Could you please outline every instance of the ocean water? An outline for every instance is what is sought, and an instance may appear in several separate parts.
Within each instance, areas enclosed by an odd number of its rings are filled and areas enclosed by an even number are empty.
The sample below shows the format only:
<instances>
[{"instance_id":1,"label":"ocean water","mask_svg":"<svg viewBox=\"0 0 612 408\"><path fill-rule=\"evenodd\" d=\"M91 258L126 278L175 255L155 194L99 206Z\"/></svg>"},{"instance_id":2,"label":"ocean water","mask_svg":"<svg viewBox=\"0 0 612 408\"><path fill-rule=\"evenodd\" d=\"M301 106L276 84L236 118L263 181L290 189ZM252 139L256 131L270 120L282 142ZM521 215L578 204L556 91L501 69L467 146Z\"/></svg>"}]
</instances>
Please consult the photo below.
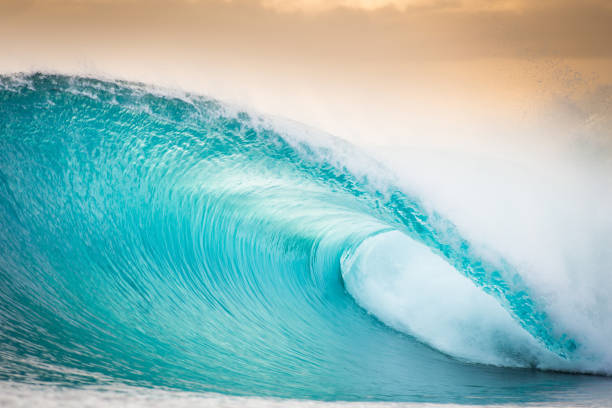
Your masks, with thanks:
<instances>
[{"instance_id":1,"label":"ocean water","mask_svg":"<svg viewBox=\"0 0 612 408\"><path fill-rule=\"evenodd\" d=\"M5 76L0 79L0 381L6 405L67 405L69 401L90 401L92 407L112 403L151 405L151 400L188 405L200 397L202 406L256 404L348 402L391 402L461 404L541 404L604 405L612 403L612 351L604 339L612 326L606 314L607 299L594 301L579 312L581 324L572 324L509 256L474 243L449 219L398 184L391 171L351 145L303 126L249 112L207 97L161 90L141 84L57 75L35 74Z\"/></svg>"}]
</instances>

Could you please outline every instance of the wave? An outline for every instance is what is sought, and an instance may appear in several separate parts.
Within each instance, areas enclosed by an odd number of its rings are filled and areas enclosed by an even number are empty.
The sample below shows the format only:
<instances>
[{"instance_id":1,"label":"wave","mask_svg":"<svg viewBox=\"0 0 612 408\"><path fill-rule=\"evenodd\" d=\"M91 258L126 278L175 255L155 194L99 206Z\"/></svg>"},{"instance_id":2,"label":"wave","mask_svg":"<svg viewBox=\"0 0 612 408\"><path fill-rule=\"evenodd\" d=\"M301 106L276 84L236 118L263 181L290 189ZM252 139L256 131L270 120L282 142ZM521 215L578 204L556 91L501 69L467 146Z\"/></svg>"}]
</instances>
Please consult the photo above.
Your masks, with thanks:
<instances>
[{"instance_id":1,"label":"wave","mask_svg":"<svg viewBox=\"0 0 612 408\"><path fill-rule=\"evenodd\" d=\"M547 381L574 382L574 377L503 368L508 367L605 374L610 372L603 356L552 316L544 299L526 283L519 270L500 255L470 243L451 222L396 185L383 167L350 145L297 124L276 121L202 96L161 90L140 84L56 75L34 74L1 77L0 87L0 379L83 385L118 381L126 384L245 395L352 400L464 401L473 398L539 400L550 394ZM473 383L488 384L484 389L473 389ZM350 166L359 159L363 171Z\"/></svg>"}]
</instances>

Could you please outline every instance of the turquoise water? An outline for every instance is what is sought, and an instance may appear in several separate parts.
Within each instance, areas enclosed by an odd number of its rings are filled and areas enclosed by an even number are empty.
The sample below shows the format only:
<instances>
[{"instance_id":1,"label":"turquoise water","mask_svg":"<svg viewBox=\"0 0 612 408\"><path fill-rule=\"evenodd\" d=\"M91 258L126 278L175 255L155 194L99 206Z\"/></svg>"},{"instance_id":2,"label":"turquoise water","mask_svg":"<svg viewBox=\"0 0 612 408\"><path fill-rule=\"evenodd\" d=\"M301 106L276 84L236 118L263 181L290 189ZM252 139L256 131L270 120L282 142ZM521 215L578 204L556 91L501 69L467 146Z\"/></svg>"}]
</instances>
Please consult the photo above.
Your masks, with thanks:
<instances>
[{"instance_id":1,"label":"turquoise water","mask_svg":"<svg viewBox=\"0 0 612 408\"><path fill-rule=\"evenodd\" d=\"M35 74L0 79L0 380L73 386L110 383L236 395L326 400L489 403L608 399L609 378L568 373L607 374L597 354L551 317L544 303L525 282L517 269L500 255L474 247L449 221L422 205L418 197L405 193L354 148L330 137L327 145L309 142L310 131L301 125L281 126L270 119L200 96L159 91L143 85L64 76Z\"/></svg>"}]
</instances>

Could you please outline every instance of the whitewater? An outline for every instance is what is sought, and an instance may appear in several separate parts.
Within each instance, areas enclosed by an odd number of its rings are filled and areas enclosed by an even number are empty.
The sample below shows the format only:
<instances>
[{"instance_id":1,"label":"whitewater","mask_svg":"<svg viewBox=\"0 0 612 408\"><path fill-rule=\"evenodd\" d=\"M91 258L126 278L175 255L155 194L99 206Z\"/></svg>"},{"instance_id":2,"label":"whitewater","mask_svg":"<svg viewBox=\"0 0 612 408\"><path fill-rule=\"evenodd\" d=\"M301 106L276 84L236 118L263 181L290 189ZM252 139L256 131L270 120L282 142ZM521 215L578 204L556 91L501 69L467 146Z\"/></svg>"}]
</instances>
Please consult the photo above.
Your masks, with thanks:
<instances>
[{"instance_id":1,"label":"whitewater","mask_svg":"<svg viewBox=\"0 0 612 408\"><path fill-rule=\"evenodd\" d=\"M482 198L463 190L452 200L433 191L443 176L456 171L447 161L425 157L408 161L401 152L386 152L374 157L351 144L300 124L256 113L207 97L130 82L40 73L0 76L0 388L8 405L27 395L61 406L87 397L100 406L118 399L138 406L159 403L230 405L283 404L284 399L370 403L385 402L472 404L578 403L603 405L612 398L611 299L609 229L607 210L587 205L597 193L605 205L612 190L600 190L604 183L583 186L584 178L563 178L564 182L585 187L582 208L596 209L597 229L583 223L574 229L561 201L541 216L517 196L517 212L528 212L535 219L561 219L575 234L542 243L536 222L518 229L504 228L514 214L499 214L478 227L469 227L469 221L488 216L480 209L496 200L511 200L520 188L548 191L551 183L514 186L499 181L497 197ZM561 258L551 248L569 250Z\"/></svg>"}]
</instances>

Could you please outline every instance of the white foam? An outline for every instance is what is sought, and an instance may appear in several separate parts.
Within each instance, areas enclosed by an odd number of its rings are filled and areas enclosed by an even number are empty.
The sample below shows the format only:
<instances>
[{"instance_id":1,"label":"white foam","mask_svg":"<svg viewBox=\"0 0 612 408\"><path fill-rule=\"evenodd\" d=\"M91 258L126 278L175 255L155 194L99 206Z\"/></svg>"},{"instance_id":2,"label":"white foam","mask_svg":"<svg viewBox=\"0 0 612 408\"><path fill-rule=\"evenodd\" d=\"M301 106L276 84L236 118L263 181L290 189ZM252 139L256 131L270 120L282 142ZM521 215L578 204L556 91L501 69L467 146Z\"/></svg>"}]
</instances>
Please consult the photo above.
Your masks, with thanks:
<instances>
[{"instance_id":1,"label":"white foam","mask_svg":"<svg viewBox=\"0 0 612 408\"><path fill-rule=\"evenodd\" d=\"M388 232L368 239L343 264L344 279L347 289L360 305L388 325L400 331L413 335L418 339L450 355L474 362L517 367L535 365L542 359L555 360L554 356L542 348L499 304L494 298L484 292L426 246L399 232Z\"/></svg>"},{"instance_id":2,"label":"white foam","mask_svg":"<svg viewBox=\"0 0 612 408\"><path fill-rule=\"evenodd\" d=\"M32 407L59 408L93 408L115 406L120 406L126 408L234 408L286 407L291 408L367 408L434 407L454 408L459 407L469 407L469 405L421 403L375 402L326 402L322 401L230 396L213 393L201 393L185 392L154 388L149 388L121 385L90 386L77 388L59 387L51 385L27 384L21 384L6 382L0 382L0 406L7 408L28 408ZM555 406L571 406L568 404L555 404ZM540 407L549 406L541 404L532 404ZM514 405L502 405L511 408Z\"/></svg>"}]
</instances>

